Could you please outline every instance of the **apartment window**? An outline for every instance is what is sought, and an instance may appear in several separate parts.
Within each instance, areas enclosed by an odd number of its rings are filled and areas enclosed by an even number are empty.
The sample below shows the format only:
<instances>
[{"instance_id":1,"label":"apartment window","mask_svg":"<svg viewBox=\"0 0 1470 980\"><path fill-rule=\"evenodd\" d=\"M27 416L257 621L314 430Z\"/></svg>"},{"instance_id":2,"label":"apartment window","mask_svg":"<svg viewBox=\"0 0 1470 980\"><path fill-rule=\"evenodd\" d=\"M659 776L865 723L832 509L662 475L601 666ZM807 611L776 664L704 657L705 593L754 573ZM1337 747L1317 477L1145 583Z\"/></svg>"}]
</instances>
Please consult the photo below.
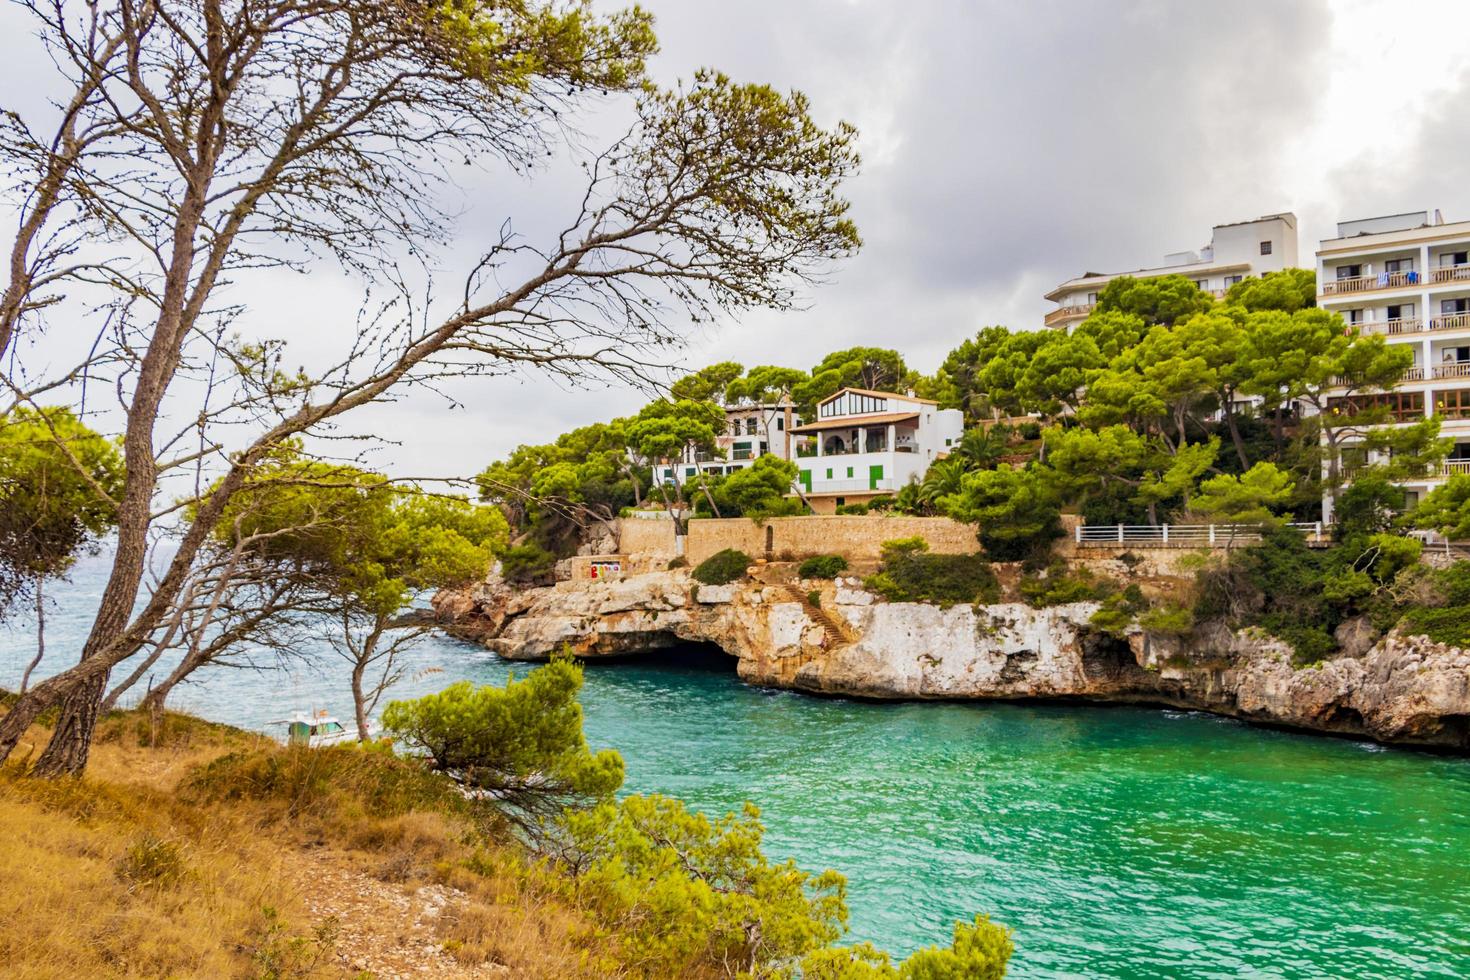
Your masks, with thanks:
<instances>
[{"instance_id":1,"label":"apartment window","mask_svg":"<svg viewBox=\"0 0 1470 980\"><path fill-rule=\"evenodd\" d=\"M1195 285L1202 290L1208 290L1209 286L1209 280L1205 278L1194 280Z\"/></svg>"},{"instance_id":2,"label":"apartment window","mask_svg":"<svg viewBox=\"0 0 1470 980\"><path fill-rule=\"evenodd\" d=\"M1465 251L1449 252L1440 254L1440 265L1443 267L1449 267L1470 264L1470 254Z\"/></svg>"},{"instance_id":3,"label":"apartment window","mask_svg":"<svg viewBox=\"0 0 1470 980\"><path fill-rule=\"evenodd\" d=\"M1336 278L1340 280L1356 278L1360 277L1362 273L1362 266L1357 264L1352 265L1341 265L1336 268Z\"/></svg>"},{"instance_id":4,"label":"apartment window","mask_svg":"<svg viewBox=\"0 0 1470 980\"><path fill-rule=\"evenodd\" d=\"M1470 347L1464 346L1458 347L1448 347L1443 350L1442 361L1446 364L1454 364L1470 362Z\"/></svg>"},{"instance_id":5,"label":"apartment window","mask_svg":"<svg viewBox=\"0 0 1470 980\"><path fill-rule=\"evenodd\" d=\"M1364 310L1360 308L1344 311L1343 315L1345 319L1349 324L1360 324L1364 322Z\"/></svg>"},{"instance_id":6,"label":"apartment window","mask_svg":"<svg viewBox=\"0 0 1470 980\"><path fill-rule=\"evenodd\" d=\"M746 435L756 435L758 430L756 419L751 418L746 421Z\"/></svg>"},{"instance_id":7,"label":"apartment window","mask_svg":"<svg viewBox=\"0 0 1470 980\"><path fill-rule=\"evenodd\" d=\"M784 431L784 417L777 417L775 421L776 431Z\"/></svg>"},{"instance_id":8,"label":"apartment window","mask_svg":"<svg viewBox=\"0 0 1470 980\"><path fill-rule=\"evenodd\" d=\"M1389 305L1386 312L1387 319L1391 321L1405 319L1411 319L1414 315L1414 304L1399 304L1397 305Z\"/></svg>"},{"instance_id":9,"label":"apartment window","mask_svg":"<svg viewBox=\"0 0 1470 980\"><path fill-rule=\"evenodd\" d=\"M1225 277L1224 284L1227 288L1243 281L1243 275L1233 275Z\"/></svg>"},{"instance_id":10,"label":"apartment window","mask_svg":"<svg viewBox=\"0 0 1470 980\"><path fill-rule=\"evenodd\" d=\"M1456 299L1446 299L1441 301L1441 311L1442 315L1455 315L1470 312L1470 299L1462 298Z\"/></svg>"},{"instance_id":11,"label":"apartment window","mask_svg":"<svg viewBox=\"0 0 1470 980\"><path fill-rule=\"evenodd\" d=\"M1436 414L1451 419L1457 419L1470 418L1470 389L1452 389L1443 391L1437 393Z\"/></svg>"},{"instance_id":12,"label":"apartment window","mask_svg":"<svg viewBox=\"0 0 1470 980\"><path fill-rule=\"evenodd\" d=\"M1405 258L1407 259L1387 260L1384 264L1384 271L1390 274L1401 273L1405 273L1413 270L1413 258Z\"/></svg>"},{"instance_id":13,"label":"apartment window","mask_svg":"<svg viewBox=\"0 0 1470 980\"><path fill-rule=\"evenodd\" d=\"M1271 255L1273 251L1273 242L1268 240L1269 241L1261 241L1259 245L1259 250L1261 255Z\"/></svg>"},{"instance_id":14,"label":"apartment window","mask_svg":"<svg viewBox=\"0 0 1470 980\"><path fill-rule=\"evenodd\" d=\"M1095 306L1099 300L1099 294L1096 292L1091 292L1087 294L1087 304Z\"/></svg>"}]
</instances>

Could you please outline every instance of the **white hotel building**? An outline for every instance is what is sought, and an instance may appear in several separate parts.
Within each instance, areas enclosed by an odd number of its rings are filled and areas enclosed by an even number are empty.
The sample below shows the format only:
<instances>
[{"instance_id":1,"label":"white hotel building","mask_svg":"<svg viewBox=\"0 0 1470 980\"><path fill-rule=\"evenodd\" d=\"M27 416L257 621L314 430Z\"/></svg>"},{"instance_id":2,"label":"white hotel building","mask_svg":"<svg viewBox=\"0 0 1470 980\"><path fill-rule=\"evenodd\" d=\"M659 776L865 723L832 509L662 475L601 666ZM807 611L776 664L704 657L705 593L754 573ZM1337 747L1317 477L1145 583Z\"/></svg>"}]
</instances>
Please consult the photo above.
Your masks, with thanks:
<instances>
[{"instance_id":1,"label":"white hotel building","mask_svg":"<svg viewBox=\"0 0 1470 980\"><path fill-rule=\"evenodd\" d=\"M1405 483L1410 505L1451 472L1470 472L1470 221L1445 224L1439 214L1424 211L1338 223L1337 237L1321 241L1317 254L1318 306L1339 313L1361 331L1385 334L1389 342L1409 346L1414 352L1414 366L1394 392L1373 397L1387 402L1395 418L1406 423L1437 414L1442 422L1442 435L1456 440L1443 470L1431 478Z\"/></svg>"},{"instance_id":2,"label":"white hotel building","mask_svg":"<svg viewBox=\"0 0 1470 980\"><path fill-rule=\"evenodd\" d=\"M1043 318L1045 326L1067 329L1086 318L1096 306L1099 292L1113 279L1126 275L1140 278L1167 275L1181 275L1194 281L1200 288L1216 297L1223 297L1230 286L1245 277L1298 266L1297 221L1295 214L1285 212L1247 221L1213 226L1210 243L1196 252L1182 252L1165 255L1163 266L1122 273L1087 273L1062 283L1044 297L1058 305Z\"/></svg>"}]
</instances>

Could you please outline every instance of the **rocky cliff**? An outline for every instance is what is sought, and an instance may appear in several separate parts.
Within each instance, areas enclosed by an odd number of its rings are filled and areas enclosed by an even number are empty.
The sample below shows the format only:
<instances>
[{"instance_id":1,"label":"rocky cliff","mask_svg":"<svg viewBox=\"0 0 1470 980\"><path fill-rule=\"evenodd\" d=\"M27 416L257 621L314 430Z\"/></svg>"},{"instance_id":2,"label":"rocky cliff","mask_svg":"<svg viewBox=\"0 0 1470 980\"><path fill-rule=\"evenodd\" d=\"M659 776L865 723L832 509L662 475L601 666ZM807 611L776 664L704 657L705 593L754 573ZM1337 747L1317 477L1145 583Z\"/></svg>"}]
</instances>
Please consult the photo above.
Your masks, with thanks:
<instances>
[{"instance_id":1,"label":"rocky cliff","mask_svg":"<svg viewBox=\"0 0 1470 980\"><path fill-rule=\"evenodd\" d=\"M713 643L737 659L738 675L748 682L824 694L884 699L1071 699L1167 705L1208 711L1257 722L1369 738L1383 742L1470 751L1470 652L1395 633L1346 642L1341 656L1311 667L1295 667L1286 645L1255 630L1232 631L1216 623L1183 640L1158 638L1139 632L1120 640L1088 626L1097 605L1085 602L1037 610L1020 603L949 607L881 601L850 579L834 583L697 585L683 571L646 574L615 581L562 582L553 587L517 590L499 584L436 596L435 609L450 628L511 659L540 660L565 647L586 658L662 650L687 642ZM805 591L821 584L815 605Z\"/></svg>"}]
</instances>

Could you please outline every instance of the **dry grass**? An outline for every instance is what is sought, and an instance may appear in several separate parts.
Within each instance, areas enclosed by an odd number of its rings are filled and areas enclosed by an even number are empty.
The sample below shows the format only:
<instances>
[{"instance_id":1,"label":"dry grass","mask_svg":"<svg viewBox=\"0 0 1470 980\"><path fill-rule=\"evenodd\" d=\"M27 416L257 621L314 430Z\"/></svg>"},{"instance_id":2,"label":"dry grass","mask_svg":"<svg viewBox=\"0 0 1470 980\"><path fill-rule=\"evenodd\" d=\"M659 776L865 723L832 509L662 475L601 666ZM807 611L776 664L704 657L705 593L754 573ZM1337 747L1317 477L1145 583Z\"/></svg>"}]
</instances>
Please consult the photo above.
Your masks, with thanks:
<instances>
[{"instance_id":1,"label":"dry grass","mask_svg":"<svg viewBox=\"0 0 1470 980\"><path fill-rule=\"evenodd\" d=\"M8 977L320 977L373 975L364 961L383 971L442 976L588 977L620 975L616 946L562 898L555 877L527 861L493 821L474 811L441 780L387 755L349 750L292 750L230 728L171 714L157 732L135 713L116 713L101 725L87 775L79 780L40 781L22 775L17 764L0 769L0 863L7 886L0 890L0 971ZM338 921L339 912L311 884L329 879L354 898L340 907L364 921ZM403 924L405 907L423 928L411 937ZM38 727L26 737L38 750L49 733Z\"/></svg>"}]
</instances>

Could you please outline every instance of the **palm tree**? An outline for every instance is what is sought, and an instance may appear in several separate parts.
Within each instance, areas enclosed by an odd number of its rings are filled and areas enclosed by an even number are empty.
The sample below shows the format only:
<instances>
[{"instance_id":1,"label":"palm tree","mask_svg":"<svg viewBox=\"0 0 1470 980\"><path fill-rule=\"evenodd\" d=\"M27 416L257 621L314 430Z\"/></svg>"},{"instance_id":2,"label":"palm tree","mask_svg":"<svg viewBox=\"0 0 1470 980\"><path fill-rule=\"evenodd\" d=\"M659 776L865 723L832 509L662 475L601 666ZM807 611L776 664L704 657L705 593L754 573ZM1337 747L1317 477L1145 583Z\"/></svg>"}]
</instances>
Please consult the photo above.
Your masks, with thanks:
<instances>
[{"instance_id":1,"label":"palm tree","mask_svg":"<svg viewBox=\"0 0 1470 980\"><path fill-rule=\"evenodd\" d=\"M960 457L952 457L938 461L931 465L919 487L917 495L919 500L930 508L937 508L940 498L960 492L962 478L971 468L968 460Z\"/></svg>"}]
</instances>

